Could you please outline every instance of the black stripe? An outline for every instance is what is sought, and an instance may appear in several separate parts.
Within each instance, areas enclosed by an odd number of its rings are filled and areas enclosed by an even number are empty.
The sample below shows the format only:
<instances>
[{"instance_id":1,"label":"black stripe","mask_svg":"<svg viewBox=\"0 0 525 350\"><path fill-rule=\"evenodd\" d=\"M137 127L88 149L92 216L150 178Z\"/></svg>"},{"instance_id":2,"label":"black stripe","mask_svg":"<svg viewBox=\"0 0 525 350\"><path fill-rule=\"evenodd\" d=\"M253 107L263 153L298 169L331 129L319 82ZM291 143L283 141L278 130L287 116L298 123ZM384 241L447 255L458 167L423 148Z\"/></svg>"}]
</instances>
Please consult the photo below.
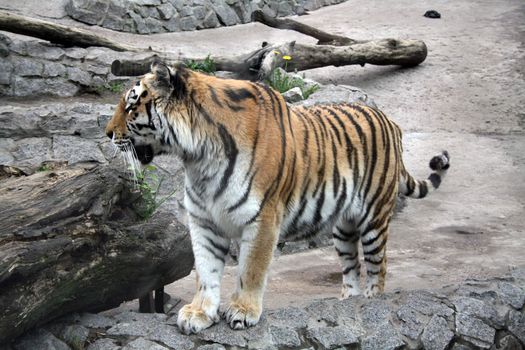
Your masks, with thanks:
<instances>
[{"instance_id":1,"label":"black stripe","mask_svg":"<svg viewBox=\"0 0 525 350\"><path fill-rule=\"evenodd\" d=\"M243 100L250 99L256 100L256 97L252 92L245 88L241 88L236 90L229 88L228 88L224 90L229 99L233 101L234 102L242 102Z\"/></svg>"},{"instance_id":2,"label":"black stripe","mask_svg":"<svg viewBox=\"0 0 525 350\"><path fill-rule=\"evenodd\" d=\"M201 203L192 195L190 190L187 187L186 189L186 194L191 201L200 209L203 211L207 211L206 210L205 206Z\"/></svg>"},{"instance_id":3,"label":"black stripe","mask_svg":"<svg viewBox=\"0 0 525 350\"><path fill-rule=\"evenodd\" d=\"M423 198L428 194L428 190L427 183L422 181L420 182L419 183L419 197L417 198Z\"/></svg>"},{"instance_id":4,"label":"black stripe","mask_svg":"<svg viewBox=\"0 0 525 350\"><path fill-rule=\"evenodd\" d=\"M203 236L212 246L224 255L228 254L229 250L229 246L224 246L214 241L210 238L206 236Z\"/></svg>"},{"instance_id":5,"label":"black stripe","mask_svg":"<svg viewBox=\"0 0 525 350\"><path fill-rule=\"evenodd\" d=\"M335 233L332 233L333 238L334 238L341 241L348 242L348 238L347 238L343 236L341 236Z\"/></svg>"},{"instance_id":6,"label":"black stripe","mask_svg":"<svg viewBox=\"0 0 525 350\"><path fill-rule=\"evenodd\" d=\"M250 178L247 189L246 190L242 197L240 198L238 202L228 208L228 212L230 213L242 205L246 202L249 196L253 182L253 180L257 172L258 171L255 171Z\"/></svg>"},{"instance_id":7,"label":"black stripe","mask_svg":"<svg viewBox=\"0 0 525 350\"><path fill-rule=\"evenodd\" d=\"M320 222L322 218L321 211L322 211L322 207L324 203L325 197L325 190L326 182L323 182L322 188L320 194L320 195L317 201L316 206L315 214L313 219L316 224Z\"/></svg>"},{"instance_id":8,"label":"black stripe","mask_svg":"<svg viewBox=\"0 0 525 350\"><path fill-rule=\"evenodd\" d=\"M228 160L228 165L225 170L221 179L219 188L217 190L214 196L214 201L223 193L227 186L230 178L233 173L238 153L238 150L235 142L232 136L227 130L224 125L220 124L219 123L218 128L219 134L222 140L226 157Z\"/></svg>"},{"instance_id":9,"label":"black stripe","mask_svg":"<svg viewBox=\"0 0 525 350\"><path fill-rule=\"evenodd\" d=\"M206 245L202 245L205 249L209 251L216 259L222 262L226 261L225 260L225 256L220 256L219 253L218 255L214 249Z\"/></svg>"},{"instance_id":10,"label":"black stripe","mask_svg":"<svg viewBox=\"0 0 525 350\"><path fill-rule=\"evenodd\" d=\"M434 189L437 189L440 185L441 181L441 177L440 175L436 173L432 173L428 178L431 182Z\"/></svg>"},{"instance_id":11,"label":"black stripe","mask_svg":"<svg viewBox=\"0 0 525 350\"><path fill-rule=\"evenodd\" d=\"M216 89L211 86L209 86L210 96L211 94L212 101L220 107L222 108L223 106L222 102L219 99L215 90Z\"/></svg>"},{"instance_id":12,"label":"black stripe","mask_svg":"<svg viewBox=\"0 0 525 350\"><path fill-rule=\"evenodd\" d=\"M359 262L357 261L355 261L353 265L347 267L343 270L342 274L345 275L347 274L354 269L359 266Z\"/></svg>"}]
</instances>

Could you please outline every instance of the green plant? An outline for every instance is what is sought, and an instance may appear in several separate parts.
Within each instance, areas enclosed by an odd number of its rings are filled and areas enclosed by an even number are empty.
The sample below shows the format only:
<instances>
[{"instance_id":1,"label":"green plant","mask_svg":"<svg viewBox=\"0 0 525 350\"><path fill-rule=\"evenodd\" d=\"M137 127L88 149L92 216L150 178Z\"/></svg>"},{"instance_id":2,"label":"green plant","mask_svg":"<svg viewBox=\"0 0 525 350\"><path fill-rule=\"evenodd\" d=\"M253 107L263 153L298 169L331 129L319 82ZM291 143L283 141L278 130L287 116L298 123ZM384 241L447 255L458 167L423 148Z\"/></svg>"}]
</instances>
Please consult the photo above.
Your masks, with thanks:
<instances>
[{"instance_id":1,"label":"green plant","mask_svg":"<svg viewBox=\"0 0 525 350\"><path fill-rule=\"evenodd\" d=\"M108 91L112 93L121 93L125 88L125 83L116 81L115 82L107 83L103 85L99 85L94 87L93 90L100 94L105 93L103 92Z\"/></svg>"},{"instance_id":2,"label":"green plant","mask_svg":"<svg viewBox=\"0 0 525 350\"><path fill-rule=\"evenodd\" d=\"M135 205L135 209L141 218L145 220L149 219L158 208L167 200L175 194L175 190L161 198L158 197L159 191L164 179L164 178L157 175L156 167L152 165L148 165L136 173L136 188L140 194L140 200Z\"/></svg>"},{"instance_id":3,"label":"green plant","mask_svg":"<svg viewBox=\"0 0 525 350\"><path fill-rule=\"evenodd\" d=\"M192 70L206 73L211 74L213 75L216 71L216 66L214 61L209 55L203 60L186 60L185 63L186 67Z\"/></svg>"},{"instance_id":4,"label":"green plant","mask_svg":"<svg viewBox=\"0 0 525 350\"><path fill-rule=\"evenodd\" d=\"M308 86L303 79L305 79L298 76L291 76L279 69L275 69L270 76L267 82L270 86L281 93L283 93L293 88L298 87L300 88L304 99L306 99L312 94L319 89L319 85L316 84Z\"/></svg>"},{"instance_id":5,"label":"green plant","mask_svg":"<svg viewBox=\"0 0 525 350\"><path fill-rule=\"evenodd\" d=\"M52 167L48 164L43 164L35 170L38 172L42 172L52 170Z\"/></svg>"}]
</instances>

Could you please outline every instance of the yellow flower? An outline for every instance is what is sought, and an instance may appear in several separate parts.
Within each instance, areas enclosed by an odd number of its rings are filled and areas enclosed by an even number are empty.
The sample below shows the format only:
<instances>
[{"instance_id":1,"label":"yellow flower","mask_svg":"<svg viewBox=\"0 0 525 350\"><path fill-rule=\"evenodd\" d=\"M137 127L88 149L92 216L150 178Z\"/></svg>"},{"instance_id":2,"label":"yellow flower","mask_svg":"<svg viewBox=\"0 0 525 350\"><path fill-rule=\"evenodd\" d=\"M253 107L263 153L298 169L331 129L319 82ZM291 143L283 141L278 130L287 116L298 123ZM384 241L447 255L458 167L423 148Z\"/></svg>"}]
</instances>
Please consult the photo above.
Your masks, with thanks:
<instances>
[{"instance_id":1,"label":"yellow flower","mask_svg":"<svg viewBox=\"0 0 525 350\"><path fill-rule=\"evenodd\" d=\"M287 61L291 60L292 58L292 57L288 55L284 55L282 58Z\"/></svg>"},{"instance_id":2,"label":"yellow flower","mask_svg":"<svg viewBox=\"0 0 525 350\"><path fill-rule=\"evenodd\" d=\"M273 50L273 53L277 55L280 55L280 52L275 50Z\"/></svg>"}]
</instances>

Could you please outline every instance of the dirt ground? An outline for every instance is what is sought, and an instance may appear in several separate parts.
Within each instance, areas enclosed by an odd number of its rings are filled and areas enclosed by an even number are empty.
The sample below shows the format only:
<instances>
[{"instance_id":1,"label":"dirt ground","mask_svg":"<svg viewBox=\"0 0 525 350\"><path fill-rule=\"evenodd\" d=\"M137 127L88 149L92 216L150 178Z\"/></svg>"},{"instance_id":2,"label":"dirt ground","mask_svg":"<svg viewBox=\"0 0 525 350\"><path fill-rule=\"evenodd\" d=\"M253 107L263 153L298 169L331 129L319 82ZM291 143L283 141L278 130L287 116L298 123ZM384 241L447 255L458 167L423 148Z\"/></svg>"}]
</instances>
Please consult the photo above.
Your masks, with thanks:
<instances>
[{"instance_id":1,"label":"dirt ground","mask_svg":"<svg viewBox=\"0 0 525 350\"><path fill-rule=\"evenodd\" d=\"M331 67L309 71L306 75L323 83L328 82L358 86L371 95L384 112L397 121L404 131L405 163L415 176L428 176L427 162L435 152L446 149L451 153L451 169L441 188L429 198L422 200L408 200L408 205L392 224L388 249L388 265L387 290L440 287L470 277L483 277L502 274L514 266L525 266L525 63L525 3L521 0L491 0L391 1L371 0L365 1L350 0L342 4L324 8L297 19L321 29L359 39L391 37L423 39L429 48L428 59L421 65L410 70L393 67ZM263 41L284 42L292 39L313 43L312 39L293 32L266 28L258 23L194 32L137 36L95 28L97 32L138 47L155 49L187 56L204 56L208 54L236 54L251 51ZM287 305L300 305L315 298L340 295L340 270L335 253L330 249L319 249L304 253L278 257L273 263L265 303L271 308ZM192 275L169 286L166 290L174 296L190 300L195 284ZM224 298L232 292L234 268L227 268L223 287ZM32 12L34 0L16 2L18 10ZM428 19L422 16L425 10L435 9L441 13L442 19ZM60 18L64 14L46 7L42 12L46 17ZM0 7L13 9L12 1L0 0ZM73 23L63 17L60 22Z\"/></svg>"}]
</instances>

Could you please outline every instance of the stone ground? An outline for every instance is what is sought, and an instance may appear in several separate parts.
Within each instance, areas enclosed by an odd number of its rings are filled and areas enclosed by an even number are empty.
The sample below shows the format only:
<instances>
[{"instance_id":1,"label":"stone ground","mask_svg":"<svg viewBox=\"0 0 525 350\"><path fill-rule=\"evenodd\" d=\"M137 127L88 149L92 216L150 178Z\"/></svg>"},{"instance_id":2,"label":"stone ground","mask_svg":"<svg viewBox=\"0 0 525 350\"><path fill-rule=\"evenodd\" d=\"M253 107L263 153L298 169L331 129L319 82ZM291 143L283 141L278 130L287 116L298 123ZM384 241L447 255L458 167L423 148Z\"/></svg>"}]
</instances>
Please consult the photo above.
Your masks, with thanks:
<instances>
[{"instance_id":1,"label":"stone ground","mask_svg":"<svg viewBox=\"0 0 525 350\"><path fill-rule=\"evenodd\" d=\"M390 37L423 39L430 50L427 60L415 69L402 69L391 67L328 67L307 72L306 76L324 83L334 83L358 86L370 94L380 108L397 121L405 132L405 163L415 176L425 177L428 173L427 162L434 153L447 148L452 157L452 167L440 190L425 200L409 200L407 206L393 223L388 247L389 263L387 290L438 287L468 278L502 275L512 266L525 267L525 210L525 114L522 109L525 105L525 3L519 0L499 1L419 1L402 0L388 3L378 0L363 2L350 0L342 4L321 9L298 20L325 30L359 39ZM295 39L309 43L313 40L296 33L276 30L257 24L246 25L185 33L161 34L141 37L94 28L96 32L140 48L152 47L157 50L190 56L212 54L236 54L251 51L264 40L277 43ZM339 270L335 255L329 248L278 258L273 265L265 304L271 308L287 305L303 305L316 298L339 295ZM59 0L52 6L36 0L12 1L0 0L0 8L6 8L37 16L36 12L60 22L70 24L58 8ZM168 287L170 293L187 300L193 291L194 282L191 276ZM427 19L421 15L431 8L442 13L442 19ZM232 282L232 269L227 269L224 294L230 294Z\"/></svg>"}]
</instances>

